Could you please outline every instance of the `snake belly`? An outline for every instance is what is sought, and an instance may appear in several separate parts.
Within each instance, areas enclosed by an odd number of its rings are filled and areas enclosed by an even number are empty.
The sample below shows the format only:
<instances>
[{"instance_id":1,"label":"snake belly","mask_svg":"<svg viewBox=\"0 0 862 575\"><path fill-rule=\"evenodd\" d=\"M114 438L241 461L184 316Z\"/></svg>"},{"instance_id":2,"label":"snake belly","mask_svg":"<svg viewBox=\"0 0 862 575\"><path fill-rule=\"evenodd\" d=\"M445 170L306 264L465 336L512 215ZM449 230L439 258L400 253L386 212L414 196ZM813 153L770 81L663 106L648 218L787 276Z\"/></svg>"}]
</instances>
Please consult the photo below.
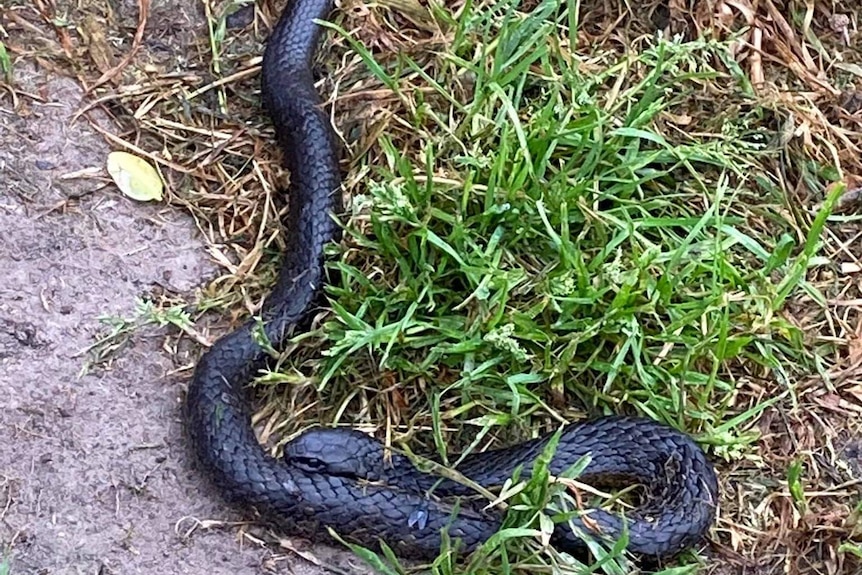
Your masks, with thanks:
<instances>
[{"instance_id":1,"label":"snake belly","mask_svg":"<svg viewBox=\"0 0 862 575\"><path fill-rule=\"evenodd\" d=\"M318 299L324 279L324 247L341 236L332 215L340 211L341 182L338 145L313 83L312 62L323 29L314 20L328 17L332 0L289 0L267 42L262 65L262 99L290 174L289 212L284 223L286 251L275 287L262 306L260 323L251 319L216 342L199 360L186 395L185 412L188 437L200 467L228 501L241 508L254 508L264 519L290 535L327 540L329 528L350 541L377 549L381 540L403 558L431 559L439 553L444 529L465 553L473 550L501 528L502 515L428 496L424 489L434 479L417 475L404 482L390 472L391 481L370 482L358 473L335 470L321 455L321 448L342 446L350 452L347 471L355 470L362 445L375 440L348 430L329 430L322 446L312 434L304 436L306 457L291 457L296 450L287 445L283 459L272 458L256 439L251 423L251 405L245 386L268 358L256 332L258 325L275 348L307 320ZM627 528L632 553L658 558L669 557L699 542L714 520L717 485L714 470L691 437L645 419L607 417L566 427L551 467L558 474L587 453L593 458L583 478L626 477L650 486L653 497L648 506L625 518L600 510L592 510L588 523L612 541ZM543 437L502 450L470 455L458 468L463 474L486 486L500 485L519 463L529 467L547 440ZM553 538L561 548L579 551L585 547L564 525ZM357 464L373 469L383 461L368 458ZM571 523L587 531L587 523L575 518ZM416 473L403 461L398 472ZM421 510L423 521L415 521L417 510ZM449 494L460 495L451 485Z\"/></svg>"}]
</instances>

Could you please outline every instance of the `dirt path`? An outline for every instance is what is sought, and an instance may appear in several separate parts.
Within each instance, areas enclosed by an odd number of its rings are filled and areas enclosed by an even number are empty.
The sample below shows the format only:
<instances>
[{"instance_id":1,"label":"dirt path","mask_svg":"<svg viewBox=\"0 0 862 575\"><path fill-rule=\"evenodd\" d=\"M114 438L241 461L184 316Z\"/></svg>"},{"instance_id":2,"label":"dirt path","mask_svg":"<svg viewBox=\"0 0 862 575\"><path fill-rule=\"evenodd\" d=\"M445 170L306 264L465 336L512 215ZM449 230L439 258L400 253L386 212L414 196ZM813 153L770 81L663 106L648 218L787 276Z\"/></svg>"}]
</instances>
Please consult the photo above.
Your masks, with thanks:
<instances>
[{"instance_id":1,"label":"dirt path","mask_svg":"<svg viewBox=\"0 0 862 575\"><path fill-rule=\"evenodd\" d=\"M214 272L190 218L175 209L131 202L101 179L63 179L66 174L103 166L109 148L85 120L69 124L82 95L75 83L17 67L15 84L24 93L39 95L17 104L0 99L0 300L0 396L7 402L0 416L0 566L5 555L13 574L289 573L309 574L326 572L288 552L278 554L260 546L232 526L192 530L196 520L236 520L241 517L224 506L189 465L181 428L180 405L189 365L175 365L163 347L166 331L152 329L136 334L111 366L79 376L87 356L81 354L100 330L99 315L126 316L133 314L136 297L160 291L188 296ZM315 549L330 564L339 563L341 572L356 572L349 557Z\"/></svg>"}]
</instances>

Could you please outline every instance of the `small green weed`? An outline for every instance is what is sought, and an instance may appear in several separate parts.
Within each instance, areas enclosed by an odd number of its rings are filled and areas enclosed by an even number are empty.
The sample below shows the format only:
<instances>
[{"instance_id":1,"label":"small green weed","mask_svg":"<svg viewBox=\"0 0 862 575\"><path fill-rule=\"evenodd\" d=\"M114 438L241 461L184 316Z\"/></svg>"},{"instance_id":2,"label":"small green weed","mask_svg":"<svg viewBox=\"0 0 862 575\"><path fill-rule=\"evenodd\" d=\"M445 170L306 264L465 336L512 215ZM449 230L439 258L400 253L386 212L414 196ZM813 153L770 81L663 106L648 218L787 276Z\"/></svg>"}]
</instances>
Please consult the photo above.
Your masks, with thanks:
<instances>
[{"instance_id":1,"label":"small green weed","mask_svg":"<svg viewBox=\"0 0 862 575\"><path fill-rule=\"evenodd\" d=\"M13 68L11 60L4 44L1 40L0 42L0 73L2 73L6 83L12 84L13 80Z\"/></svg>"},{"instance_id":2,"label":"small green weed","mask_svg":"<svg viewBox=\"0 0 862 575\"><path fill-rule=\"evenodd\" d=\"M801 459L797 459L791 465L788 470L787 476L788 488L795 506L800 514L806 513L806 501L805 492L802 480L803 474L803 463Z\"/></svg>"},{"instance_id":3,"label":"small green weed","mask_svg":"<svg viewBox=\"0 0 862 575\"><path fill-rule=\"evenodd\" d=\"M106 332L99 336L84 352L88 357L79 375L83 375L89 372L93 367L107 363L127 345L133 333L142 328L149 326L164 327L171 324L199 341L203 339L195 330L189 314L182 305L172 306L164 309L159 307L152 301L137 299L135 311L131 317L105 316L99 317L99 321L107 327Z\"/></svg>"}]
</instances>

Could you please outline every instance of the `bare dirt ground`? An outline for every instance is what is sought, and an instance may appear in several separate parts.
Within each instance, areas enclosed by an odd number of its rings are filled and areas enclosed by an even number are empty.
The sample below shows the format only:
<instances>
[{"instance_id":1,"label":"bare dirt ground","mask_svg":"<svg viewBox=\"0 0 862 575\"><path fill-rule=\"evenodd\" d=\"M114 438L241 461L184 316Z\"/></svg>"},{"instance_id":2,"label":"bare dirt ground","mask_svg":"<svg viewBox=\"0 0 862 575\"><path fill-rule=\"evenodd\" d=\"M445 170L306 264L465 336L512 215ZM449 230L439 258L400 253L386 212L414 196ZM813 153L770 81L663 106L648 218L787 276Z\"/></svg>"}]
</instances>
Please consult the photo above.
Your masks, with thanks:
<instances>
[{"instance_id":1,"label":"bare dirt ground","mask_svg":"<svg viewBox=\"0 0 862 575\"><path fill-rule=\"evenodd\" d=\"M41 67L17 61L15 71L16 96L0 95L0 308L0 396L5 401L0 417L0 572L4 563L15 575L177 573L331 573L291 553L266 550L255 537L233 527L219 529L218 521L238 520L188 464L180 416L181 399L189 365L177 365L163 348L165 331L156 329L136 333L110 366L96 367L81 375L88 358L84 352L103 329L99 316L131 316L138 296L165 292L183 298L213 275L214 268L191 218L177 209L133 203L102 178L67 178L70 173L103 168L109 147L87 121L71 121L83 95L75 81L49 73ZM355 572L350 558L312 549L338 572ZM215 527L203 528L196 521L217 520Z\"/></svg>"}]
</instances>

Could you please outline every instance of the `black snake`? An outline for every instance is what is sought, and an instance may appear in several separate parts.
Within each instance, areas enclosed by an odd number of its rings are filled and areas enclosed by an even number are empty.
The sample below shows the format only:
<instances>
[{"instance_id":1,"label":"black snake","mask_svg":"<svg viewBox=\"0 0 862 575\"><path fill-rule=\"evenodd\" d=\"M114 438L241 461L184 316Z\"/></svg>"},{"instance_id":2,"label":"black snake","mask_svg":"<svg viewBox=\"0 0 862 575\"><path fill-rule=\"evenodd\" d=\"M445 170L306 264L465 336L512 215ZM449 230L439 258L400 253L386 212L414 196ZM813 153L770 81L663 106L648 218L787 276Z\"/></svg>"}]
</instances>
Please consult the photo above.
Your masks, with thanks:
<instances>
[{"instance_id":1,"label":"black snake","mask_svg":"<svg viewBox=\"0 0 862 575\"><path fill-rule=\"evenodd\" d=\"M187 429L195 452L206 472L230 502L255 509L289 534L317 538L326 537L328 528L359 544L376 548L380 539L405 558L429 559L440 551L442 530L461 542L463 551L472 551L500 528L503 515L466 504L456 506L437 495L467 495L453 481L443 481L427 495L434 478L416 472L406 459L396 457L388 467L383 465L381 445L369 437L351 430L313 429L287 445L282 459L271 458L256 439L250 422L251 410L244 386L267 359L257 331L259 325L271 344L278 347L312 310L324 279L324 246L340 236L331 214L340 211L341 182L336 141L313 84L312 61L322 28L312 20L328 17L332 0L290 0L267 42L262 69L262 100L273 122L291 180L289 215L285 224L288 246L276 285L263 307L260 322L251 320L216 342L201 358L188 388L186 403ZM627 522L630 552L654 558L670 557L696 544L710 527L715 517L717 482L713 468L692 438L644 418L606 417L565 427L550 472L560 474L586 453L593 458L580 480L627 479L646 485L648 503L625 518L599 509L590 510L589 520L571 519L572 525L615 540ZM544 437L506 449L469 455L457 470L485 487L501 486L519 463L525 464L523 478L545 443ZM556 528L554 543L564 550L583 551L583 544L564 523Z\"/></svg>"}]
</instances>

